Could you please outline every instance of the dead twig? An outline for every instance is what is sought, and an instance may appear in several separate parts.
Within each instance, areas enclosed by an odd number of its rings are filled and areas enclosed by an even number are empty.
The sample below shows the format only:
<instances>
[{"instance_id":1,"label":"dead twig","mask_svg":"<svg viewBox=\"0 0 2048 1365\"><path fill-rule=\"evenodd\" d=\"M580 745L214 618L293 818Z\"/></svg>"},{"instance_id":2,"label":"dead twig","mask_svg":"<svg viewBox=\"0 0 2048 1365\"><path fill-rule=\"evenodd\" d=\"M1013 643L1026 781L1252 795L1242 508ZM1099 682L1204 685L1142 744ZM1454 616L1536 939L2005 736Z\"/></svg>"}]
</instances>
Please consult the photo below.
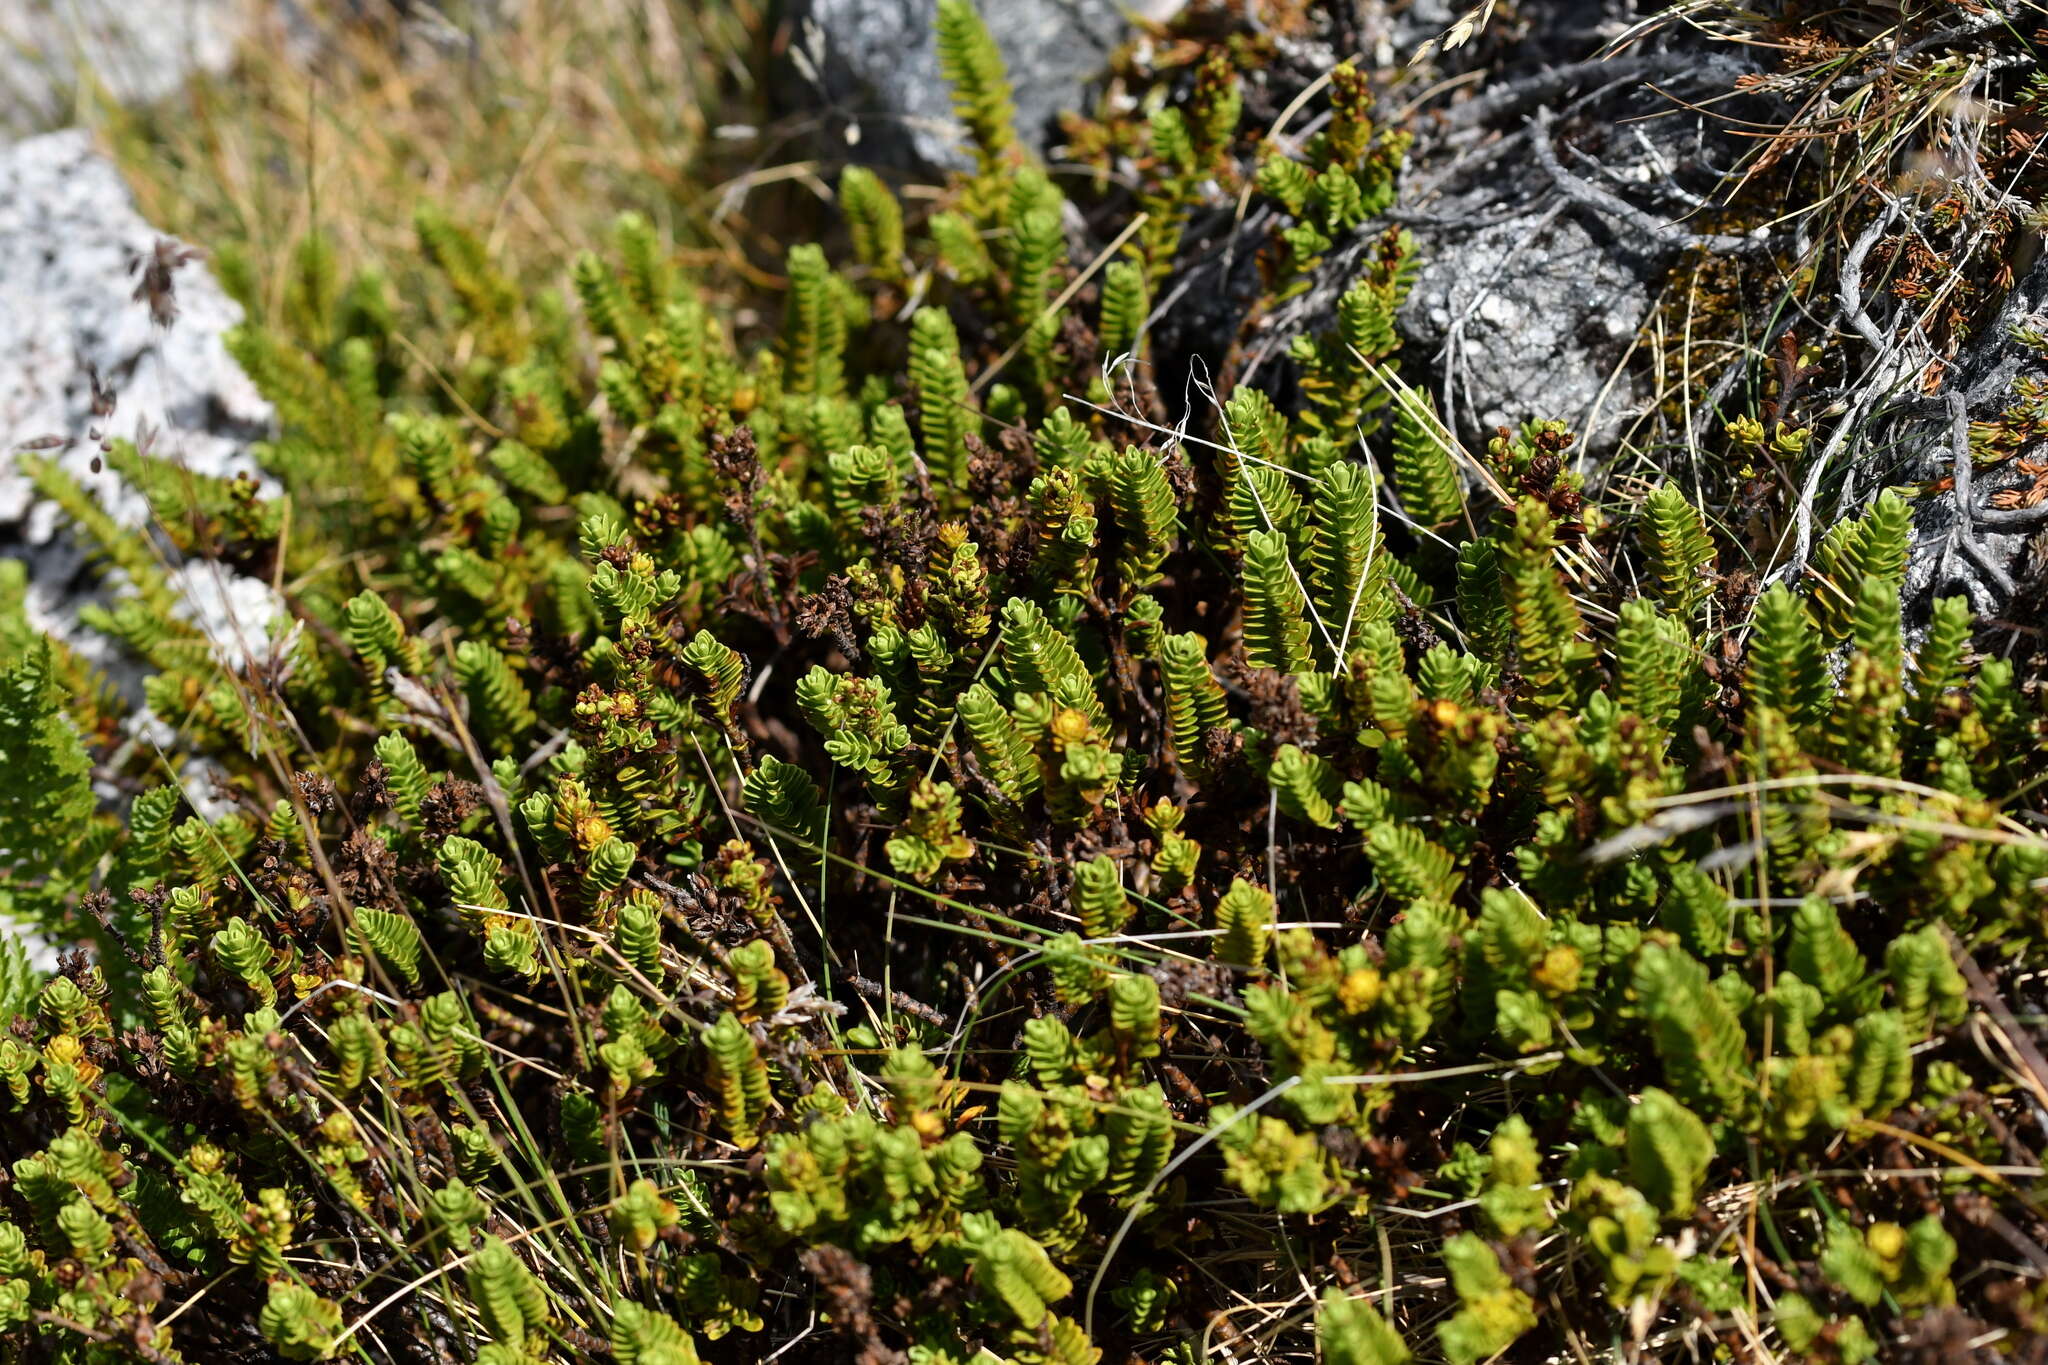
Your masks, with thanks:
<instances>
[{"instance_id":1,"label":"dead twig","mask_svg":"<svg viewBox=\"0 0 2048 1365\"><path fill-rule=\"evenodd\" d=\"M1838 277L1838 297L1844 318L1872 348L1881 351L1888 347L1887 339L1869 316L1862 296L1862 273L1868 256L1902 211L1899 201L1893 200L1851 245L1844 258Z\"/></svg>"},{"instance_id":2,"label":"dead twig","mask_svg":"<svg viewBox=\"0 0 2048 1365\"><path fill-rule=\"evenodd\" d=\"M1981 529L2010 532L2034 527L2048 521L2048 502L2031 507L2017 508L1990 508L1977 510L1972 519L1976 527Z\"/></svg>"},{"instance_id":3,"label":"dead twig","mask_svg":"<svg viewBox=\"0 0 2048 1365\"><path fill-rule=\"evenodd\" d=\"M1672 249L1697 249L1719 254L1741 254L1767 250L1773 245L1769 237L1690 233L1676 223L1663 220L1572 174L1563 167L1549 138L1555 115L1546 107L1539 107L1533 116L1537 134L1531 140L1539 161L1557 189L1572 202L1625 225L1634 231Z\"/></svg>"},{"instance_id":4,"label":"dead twig","mask_svg":"<svg viewBox=\"0 0 2048 1365\"><path fill-rule=\"evenodd\" d=\"M1823 476L1895 382L1897 341L1887 338L1868 314L1863 298L1862 273L1868 256L1902 210L1899 201L1895 200L1850 246L1844 256L1838 276L1837 293L1841 316L1877 354L1871 365L1872 377L1838 423L1826 446L1810 466L1794 511L1794 551L1780 572L1789 582L1803 571L1812 549L1815 504Z\"/></svg>"},{"instance_id":5,"label":"dead twig","mask_svg":"<svg viewBox=\"0 0 2048 1365\"><path fill-rule=\"evenodd\" d=\"M893 990L869 978L849 972L840 978L861 995L883 1001L934 1027L948 1028L952 1021L936 1009L901 991Z\"/></svg>"},{"instance_id":6,"label":"dead twig","mask_svg":"<svg viewBox=\"0 0 2048 1365\"><path fill-rule=\"evenodd\" d=\"M1951 533L1951 544L1985 574L2004 597L2009 598L2015 590L2009 575L1987 552L1974 533L1981 516L1972 505L1973 460L1970 448L1967 400L1959 390L1947 395L1951 421L1952 487L1957 510L1956 521ZM1969 581L1967 575L1958 574L1965 582Z\"/></svg>"},{"instance_id":7,"label":"dead twig","mask_svg":"<svg viewBox=\"0 0 2048 1365\"><path fill-rule=\"evenodd\" d=\"M1676 51L1624 58L1595 58L1563 65L1513 80L1491 83L1483 93L1442 113L1443 125L1455 129L1480 126L1534 104L1546 104L1591 77L1606 84L1647 79L1696 67L1700 59L1696 52Z\"/></svg>"},{"instance_id":8,"label":"dead twig","mask_svg":"<svg viewBox=\"0 0 2048 1365\"><path fill-rule=\"evenodd\" d=\"M1950 929L1944 926L1942 930L1957 963L1968 983L1971 997L2012 1045L2016 1053L2025 1064L2030 1088L2044 1108L2048 1108L2048 1060L2020 1025L1996 988Z\"/></svg>"}]
</instances>

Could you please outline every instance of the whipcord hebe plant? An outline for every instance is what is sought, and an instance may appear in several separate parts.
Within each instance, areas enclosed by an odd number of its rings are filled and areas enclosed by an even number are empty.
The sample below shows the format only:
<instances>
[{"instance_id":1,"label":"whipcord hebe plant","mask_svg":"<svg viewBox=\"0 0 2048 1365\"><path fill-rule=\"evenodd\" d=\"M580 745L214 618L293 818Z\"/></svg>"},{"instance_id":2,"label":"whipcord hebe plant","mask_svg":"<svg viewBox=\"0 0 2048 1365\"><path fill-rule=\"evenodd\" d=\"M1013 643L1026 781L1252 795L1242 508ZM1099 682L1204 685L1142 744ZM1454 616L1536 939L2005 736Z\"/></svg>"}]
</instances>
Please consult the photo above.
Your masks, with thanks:
<instances>
[{"instance_id":1,"label":"whipcord hebe plant","mask_svg":"<svg viewBox=\"0 0 2048 1365\"><path fill-rule=\"evenodd\" d=\"M945 0L939 33L978 163L920 223L871 172L840 181L853 261L795 247L781 333L748 352L640 218L569 272L580 311L513 292L464 228L423 209L418 234L438 284L401 310L373 279L301 281L327 327L255 312L232 346L284 418L260 457L282 491L197 476L120 447L111 466L158 509L156 547L122 536L55 465L28 467L117 573L91 623L149 664L148 706L178 732L156 768L112 747L116 716L79 657L26 631L19 576L1 580L4 907L83 944L49 979L2 958L0 1344L15 1359L756 1360L1322 1359L1354 1365L1614 1349L1861 1360L1952 1319L2035 1332L2039 1276L1967 1263L2043 1262L2027 1182L2042 1074L1980 1054L1963 1020L2033 1056L1983 971L2040 945L2048 845L2006 810L2039 770L2040 723L2008 664L1972 655L1969 612L1948 600L1909 649L1898 607L1908 518L1893 499L1833 529L1808 587L1775 586L1725 629L1723 544L1675 488L1628 507L1586 501L1565 428L1536 420L1469 457L1392 368L1410 246L1386 232L1326 335L1296 345L1286 402L1247 386L1175 415L1131 357L1201 180L1234 174L1240 104L1228 47L1149 120L1145 224L1109 262L1074 245L1065 194L1015 148L1001 63L970 8ZM1268 298L1387 206L1404 142L1372 124L1365 81L1339 69L1327 123L1297 156L1268 150L1253 183L1285 212L1266 262ZM285 608L263 653L227 665L177 613L157 552L261 570ZM415 327L441 372L416 387L396 337ZM214 765L205 800L164 780L191 754ZM95 779L132 798L100 814Z\"/></svg>"}]
</instances>

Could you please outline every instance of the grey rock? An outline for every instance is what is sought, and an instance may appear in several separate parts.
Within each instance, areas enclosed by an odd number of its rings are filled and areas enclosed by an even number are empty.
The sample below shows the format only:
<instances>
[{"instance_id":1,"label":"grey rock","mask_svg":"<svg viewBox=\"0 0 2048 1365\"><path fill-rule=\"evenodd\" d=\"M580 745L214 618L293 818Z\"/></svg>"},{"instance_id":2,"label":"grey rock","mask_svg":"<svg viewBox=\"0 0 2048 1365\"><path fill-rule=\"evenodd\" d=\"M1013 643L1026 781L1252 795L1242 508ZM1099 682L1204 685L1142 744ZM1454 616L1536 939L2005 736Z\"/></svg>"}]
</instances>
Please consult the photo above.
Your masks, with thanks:
<instances>
[{"instance_id":1,"label":"grey rock","mask_svg":"<svg viewBox=\"0 0 2048 1365\"><path fill-rule=\"evenodd\" d=\"M116 521L146 535L150 509L111 473L91 468L106 442L124 438L206 475L256 473L246 447L271 429L272 410L225 350L223 335L242 315L199 262L184 265L174 276L178 317L169 328L158 327L136 292L135 266L161 239L138 213L114 166L94 150L88 134L72 131L32 138L0 150L0 548L31 561L29 608L37 623L121 674L103 643L77 627L76 609L88 596L81 551L59 532L56 507L37 499L13 452L37 444L98 496ZM226 652L238 634L257 641L269 614L246 586L214 583L190 594L194 618ZM94 416L94 376L115 398L112 416Z\"/></svg>"},{"instance_id":2,"label":"grey rock","mask_svg":"<svg viewBox=\"0 0 2048 1365\"><path fill-rule=\"evenodd\" d=\"M1722 54L1678 47L1601 61L1582 58L1617 21L1612 3L1589 1L1549 8L1550 26L1499 52L1479 94L1423 122L1389 218L1415 236L1417 275L1396 323L1403 339L1402 362L1433 395L1463 442L1479 450L1496 430L1532 419L1561 419L1580 433L1578 452L1590 474L1633 433L1653 405L1647 367L1630 354L1693 213L1732 153L1703 122L1653 117L1677 98L1723 97L1747 65ZM1308 290L1278 309L1249 345L1250 373L1281 363L1291 339L1333 327L1335 305L1388 223L1372 222L1328 254ZM1547 135L1531 121L1544 108L1576 119L1552 127L1560 171L1588 190L1568 195L1536 154L1534 139Z\"/></svg>"},{"instance_id":3,"label":"grey rock","mask_svg":"<svg viewBox=\"0 0 2048 1365\"><path fill-rule=\"evenodd\" d=\"M1362 47L1377 68L1390 69L1410 60L1426 44L1431 45L1435 63L1446 75L1490 64L1492 48L1504 41L1503 33L1515 33L1514 61L1523 69L1532 69L1541 61L1574 60L1628 23L1627 5L1608 0L1551 0L1540 6L1518 6L1516 13L1497 8L1483 27L1460 48L1447 53L1436 48L1451 28L1473 11L1479 0L1362 0L1359 6Z\"/></svg>"},{"instance_id":4,"label":"grey rock","mask_svg":"<svg viewBox=\"0 0 2048 1365\"><path fill-rule=\"evenodd\" d=\"M1440 378L1447 417L1462 431L1477 434L1535 419L1559 418L1597 443L1646 403L1643 382L1622 361L1652 302L1643 262L1599 239L1571 215L1534 210L1467 234L1425 235L1420 273L1398 320L1408 355Z\"/></svg>"},{"instance_id":5,"label":"grey rock","mask_svg":"<svg viewBox=\"0 0 2048 1365\"><path fill-rule=\"evenodd\" d=\"M791 17L796 23L799 77L810 87L792 102L825 116L827 138L842 138L848 155L870 163L922 170L967 164L947 85L941 77L935 38L935 0L791 0ZM1005 58L1015 94L1020 137L1042 152L1059 112L1081 107L1085 85L1103 73L1110 53L1128 35L1127 12L1162 18L1179 9L1179 0L1142 0L1134 5L1105 0L990 0L981 7L984 19Z\"/></svg>"}]
</instances>

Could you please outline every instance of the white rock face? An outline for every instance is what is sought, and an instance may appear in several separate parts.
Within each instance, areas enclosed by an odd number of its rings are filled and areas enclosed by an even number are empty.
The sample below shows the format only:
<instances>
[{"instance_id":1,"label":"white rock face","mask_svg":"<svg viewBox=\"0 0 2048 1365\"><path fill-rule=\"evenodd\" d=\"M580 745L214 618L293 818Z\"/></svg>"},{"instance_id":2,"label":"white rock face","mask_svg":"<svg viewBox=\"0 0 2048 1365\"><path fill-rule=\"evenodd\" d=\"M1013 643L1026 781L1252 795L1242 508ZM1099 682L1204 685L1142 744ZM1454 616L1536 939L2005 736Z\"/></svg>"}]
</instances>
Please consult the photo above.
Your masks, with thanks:
<instances>
[{"instance_id":1,"label":"white rock face","mask_svg":"<svg viewBox=\"0 0 2048 1365\"><path fill-rule=\"evenodd\" d=\"M139 262L154 251L160 236L141 218L118 174L82 131L69 131L26 140L0 151L0 537L33 559L33 603L60 632L68 625L60 605L72 590L81 557L58 538L55 507L38 503L14 451L60 439L68 445L44 451L84 482L123 525L144 528L149 509L110 472L95 474L91 467L103 439L126 438L208 475L254 471L246 446L271 428L271 408L229 356L221 338L242 316L199 261L185 265L173 275L178 316L170 328L156 326L146 302L136 298ZM93 375L115 398L112 417L94 418Z\"/></svg>"},{"instance_id":2,"label":"white rock face","mask_svg":"<svg viewBox=\"0 0 2048 1365\"><path fill-rule=\"evenodd\" d=\"M222 336L242 315L198 260L173 274L178 316L168 329L154 323L147 301L136 299L139 261L155 251L160 235L140 216L113 165L94 151L88 134L70 130L0 147L0 552L30 562L29 612L33 622L105 668L139 702L134 667L77 624L77 608L94 595L81 551L62 534L55 506L37 499L15 453L25 445L59 443L41 451L79 478L119 523L148 536L149 508L111 473L91 470L104 441L124 437L208 475L256 472L246 447L272 427L272 409L226 352ZM172 569L171 581L224 660L240 661L244 642L260 647L277 606L266 585L205 565ZM115 399L112 416L94 415L94 374ZM132 727L141 734L150 719L138 711Z\"/></svg>"},{"instance_id":3,"label":"white rock face","mask_svg":"<svg viewBox=\"0 0 2048 1365\"><path fill-rule=\"evenodd\" d=\"M248 32L254 8L241 0L5 0L0 5L0 132L19 133L60 121L81 72L86 72L119 103L150 102L175 93L191 74L225 70L240 39Z\"/></svg>"},{"instance_id":4,"label":"white rock face","mask_svg":"<svg viewBox=\"0 0 2048 1365\"><path fill-rule=\"evenodd\" d=\"M86 132L68 131L26 140L0 151L0 442L10 447L48 436L76 437L80 444L60 457L72 471L85 476L91 463L90 432L133 439L146 427L158 431L153 449L215 475L251 468L242 453L249 439L269 429L271 409L225 351L222 336L241 320L241 308L222 291L199 260L174 273L177 319L168 329L153 324L147 303L136 298L138 265L163 239L138 213L114 166L95 151ZM26 509L28 484L11 466L0 480L0 523L20 522ZM92 371L116 394L116 412L106 423L93 422ZM124 509L133 524L140 506Z\"/></svg>"}]
</instances>

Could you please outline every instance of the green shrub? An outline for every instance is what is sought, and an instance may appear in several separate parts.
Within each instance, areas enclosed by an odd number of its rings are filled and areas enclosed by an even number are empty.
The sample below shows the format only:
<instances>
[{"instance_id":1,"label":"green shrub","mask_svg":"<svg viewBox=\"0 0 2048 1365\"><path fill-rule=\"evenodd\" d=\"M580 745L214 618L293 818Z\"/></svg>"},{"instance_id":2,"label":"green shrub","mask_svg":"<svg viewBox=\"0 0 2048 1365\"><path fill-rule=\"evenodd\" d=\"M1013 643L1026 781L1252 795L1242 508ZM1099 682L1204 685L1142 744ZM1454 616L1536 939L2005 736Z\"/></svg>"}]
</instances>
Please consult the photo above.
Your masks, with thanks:
<instances>
[{"instance_id":1,"label":"green shrub","mask_svg":"<svg viewBox=\"0 0 2048 1365\"><path fill-rule=\"evenodd\" d=\"M2037 951L2048 846L2004 816L2039 764L2041 726L2009 665L1972 661L1959 604L1910 652L1898 616L1900 512L1887 502L1835 532L1813 589L1773 586L1735 630L1710 605L1732 551L1675 489L1658 489L1634 539L1613 534L1632 509L1587 497L1556 422L1501 433L1469 488L1440 422L1406 398L1381 432L1409 244L1382 236L1327 334L1295 348L1296 410L1247 387L1189 420L1206 438L1083 403L1104 340L1131 349L1149 281L1178 238L1145 235L1087 313L1056 189L1009 138L1009 92L971 9L947 2L940 22L978 165L921 226L870 176L840 182L860 269L796 247L780 333L745 344L633 218L570 272L585 324L509 288L474 235L429 209L417 226L446 293L416 307L447 326L399 344L404 310L314 308L331 329L245 328L235 344L285 419L262 457L280 492L181 475L129 451L115 467L153 496L170 549L272 571L287 611L255 658L218 662L155 609L163 578L52 465L29 468L124 575L103 624L153 669L149 703L219 775L206 808L109 743L103 701L61 648L11 645L0 689L0 747L20 779L0 810L6 907L93 946L47 979L0 960L8 1183L0 1192L0 1343L59 1359L453 1358L486 1361L760 1359L780 1344L927 1362L1193 1360L1239 1305L1295 1301L1286 1318L1231 1324L1275 1351L1389 1365L1419 1350L1463 1363L1751 1311L1739 1279L1767 1259L1787 1348L1828 1358L1962 1292L1949 1270L1981 1226L1860 1185L1812 1216L1757 1191L1825 1165L1883 1166L1892 1141L1948 1162L1942 1180L2018 1214L2003 1137L1951 1044L1971 994L1958 956ZM1328 125L1299 160L1269 152L1256 184L1285 214L1268 308L1337 240L1386 207L1403 142L1372 128L1358 73L1338 69ZM1148 213L1183 206L1237 132L1235 80L1210 61L1189 106L1152 117ZM93 813L92 760L133 796L125 822ZM432 384L407 383L403 347L437 356ZM906 323L893 289L913 274L931 287Z\"/></svg>"}]
</instances>

